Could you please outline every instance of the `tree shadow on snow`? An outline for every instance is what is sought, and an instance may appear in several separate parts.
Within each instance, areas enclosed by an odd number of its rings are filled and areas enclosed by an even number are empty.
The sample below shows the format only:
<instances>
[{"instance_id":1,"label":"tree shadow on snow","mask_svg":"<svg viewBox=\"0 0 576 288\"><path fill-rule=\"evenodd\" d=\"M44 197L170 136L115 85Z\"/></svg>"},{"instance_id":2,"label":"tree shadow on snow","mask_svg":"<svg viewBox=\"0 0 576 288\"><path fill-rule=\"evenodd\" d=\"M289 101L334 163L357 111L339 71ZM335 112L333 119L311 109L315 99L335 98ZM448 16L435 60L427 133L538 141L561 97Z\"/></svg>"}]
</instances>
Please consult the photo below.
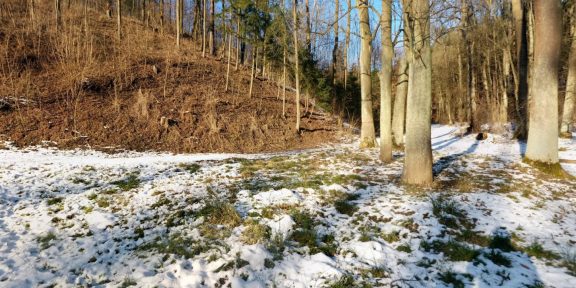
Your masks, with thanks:
<instances>
[{"instance_id":1,"label":"tree shadow on snow","mask_svg":"<svg viewBox=\"0 0 576 288\"><path fill-rule=\"evenodd\" d=\"M482 288L497 287L544 287L536 267L528 255L522 252L518 251L511 241L511 233L504 227L499 227L493 230L489 246L478 250L478 255L473 261L468 263L466 270L467 273L474 276L473 282L473 286Z\"/></svg>"},{"instance_id":2,"label":"tree shadow on snow","mask_svg":"<svg viewBox=\"0 0 576 288\"><path fill-rule=\"evenodd\" d=\"M433 176L435 177L439 175L443 171L447 168L453 163L459 159L463 156L473 153L477 148L480 142L478 140L474 143L468 148L463 152L455 154L444 156L435 161L435 162L433 166ZM438 151L439 148L434 149Z\"/></svg>"}]
</instances>

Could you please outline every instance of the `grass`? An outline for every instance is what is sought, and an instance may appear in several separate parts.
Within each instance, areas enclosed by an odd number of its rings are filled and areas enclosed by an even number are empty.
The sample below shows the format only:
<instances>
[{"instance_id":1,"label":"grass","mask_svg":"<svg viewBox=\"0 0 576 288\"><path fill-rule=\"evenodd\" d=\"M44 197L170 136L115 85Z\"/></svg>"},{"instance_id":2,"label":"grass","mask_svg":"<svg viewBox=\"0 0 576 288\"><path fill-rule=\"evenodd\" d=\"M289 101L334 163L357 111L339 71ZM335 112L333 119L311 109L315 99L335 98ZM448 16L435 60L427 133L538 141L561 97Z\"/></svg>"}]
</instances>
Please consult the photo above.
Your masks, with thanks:
<instances>
[{"instance_id":1,"label":"grass","mask_svg":"<svg viewBox=\"0 0 576 288\"><path fill-rule=\"evenodd\" d=\"M137 282L132 278L130 277L126 277L120 285L119 287L124 288L126 288L132 286L137 286Z\"/></svg>"},{"instance_id":2,"label":"grass","mask_svg":"<svg viewBox=\"0 0 576 288\"><path fill-rule=\"evenodd\" d=\"M355 287L356 285L353 275L347 274L342 276L339 279L332 283L327 286L327 287L332 288L346 288Z\"/></svg>"},{"instance_id":3,"label":"grass","mask_svg":"<svg viewBox=\"0 0 576 288\"><path fill-rule=\"evenodd\" d=\"M247 220L246 227L242 233L242 237L241 238L244 243L251 245L263 242L270 237L270 229L268 226L261 224L255 220Z\"/></svg>"},{"instance_id":4,"label":"grass","mask_svg":"<svg viewBox=\"0 0 576 288\"><path fill-rule=\"evenodd\" d=\"M115 185L119 188L124 191L128 191L136 188L140 185L140 181L138 177L136 175L132 174L133 175L129 175L126 179L112 182L111 184Z\"/></svg>"},{"instance_id":5,"label":"grass","mask_svg":"<svg viewBox=\"0 0 576 288\"><path fill-rule=\"evenodd\" d=\"M525 158L523 162L535 168L541 172L552 177L567 180L573 180L576 178L571 175L564 170L558 162L553 164L539 161L532 160Z\"/></svg>"},{"instance_id":6,"label":"grass","mask_svg":"<svg viewBox=\"0 0 576 288\"><path fill-rule=\"evenodd\" d=\"M194 163L182 163L178 165L180 166L179 167L184 170L191 174L194 174L198 172L201 168L202 167L198 164Z\"/></svg>"},{"instance_id":7,"label":"grass","mask_svg":"<svg viewBox=\"0 0 576 288\"><path fill-rule=\"evenodd\" d=\"M542 244L536 241L533 241L529 246L522 248L523 252L532 257L534 257L542 259L553 260L557 260L561 259L561 256L556 253L552 252L554 251L546 250L542 245Z\"/></svg>"},{"instance_id":8,"label":"grass","mask_svg":"<svg viewBox=\"0 0 576 288\"><path fill-rule=\"evenodd\" d=\"M207 223L214 225L223 225L229 227L235 227L241 224L242 219L234 207L230 204L222 201L217 200L206 204L197 214L199 216L204 216Z\"/></svg>"},{"instance_id":9,"label":"grass","mask_svg":"<svg viewBox=\"0 0 576 288\"><path fill-rule=\"evenodd\" d=\"M463 278L467 278L470 282L471 280L472 282L473 278L470 274L464 274L456 273L452 271L444 271L444 272L438 274L438 279L447 284L451 284L453 288L465 288L466 286L462 279Z\"/></svg>"},{"instance_id":10,"label":"grass","mask_svg":"<svg viewBox=\"0 0 576 288\"><path fill-rule=\"evenodd\" d=\"M149 242L138 247L138 251L154 251L157 253L165 254L174 255L185 258L192 258L200 253L208 251L210 247L204 244L200 244L196 242L191 238L188 238L176 233L172 235L165 239L158 238L153 241Z\"/></svg>"},{"instance_id":11,"label":"grass","mask_svg":"<svg viewBox=\"0 0 576 288\"><path fill-rule=\"evenodd\" d=\"M40 236L37 238L37 242L39 243L41 250L47 249L48 248L54 244L53 241L57 239L56 235L52 232L48 232L48 233L42 236Z\"/></svg>"},{"instance_id":12,"label":"grass","mask_svg":"<svg viewBox=\"0 0 576 288\"><path fill-rule=\"evenodd\" d=\"M568 251L564 253L563 252L561 266L565 267L569 272L569 274L576 277L576 251Z\"/></svg>"},{"instance_id":13,"label":"grass","mask_svg":"<svg viewBox=\"0 0 576 288\"><path fill-rule=\"evenodd\" d=\"M96 201L96 203L99 207L104 208L106 208L110 206L110 202L108 198L106 197L98 197Z\"/></svg>"},{"instance_id":14,"label":"grass","mask_svg":"<svg viewBox=\"0 0 576 288\"><path fill-rule=\"evenodd\" d=\"M56 205L62 203L62 201L65 199L62 197L53 197L55 198L51 198L47 200L47 205L52 206L52 205Z\"/></svg>"},{"instance_id":15,"label":"grass","mask_svg":"<svg viewBox=\"0 0 576 288\"><path fill-rule=\"evenodd\" d=\"M501 266L508 267L508 268L512 266L511 264L511 260L507 257L503 255L500 251L495 250L491 250L490 252L481 254L484 256L484 257L491 261L495 264Z\"/></svg>"},{"instance_id":16,"label":"grass","mask_svg":"<svg viewBox=\"0 0 576 288\"><path fill-rule=\"evenodd\" d=\"M390 243L398 242L400 239L400 232L398 231L393 231L389 233L382 234L382 239L387 242Z\"/></svg>"},{"instance_id":17,"label":"grass","mask_svg":"<svg viewBox=\"0 0 576 288\"><path fill-rule=\"evenodd\" d=\"M445 257L452 261L464 261L469 262L476 258L479 254L478 251L456 241L452 240L445 242L438 240L430 242L421 242L421 248L428 252L433 251L439 253L443 253Z\"/></svg>"}]
</instances>

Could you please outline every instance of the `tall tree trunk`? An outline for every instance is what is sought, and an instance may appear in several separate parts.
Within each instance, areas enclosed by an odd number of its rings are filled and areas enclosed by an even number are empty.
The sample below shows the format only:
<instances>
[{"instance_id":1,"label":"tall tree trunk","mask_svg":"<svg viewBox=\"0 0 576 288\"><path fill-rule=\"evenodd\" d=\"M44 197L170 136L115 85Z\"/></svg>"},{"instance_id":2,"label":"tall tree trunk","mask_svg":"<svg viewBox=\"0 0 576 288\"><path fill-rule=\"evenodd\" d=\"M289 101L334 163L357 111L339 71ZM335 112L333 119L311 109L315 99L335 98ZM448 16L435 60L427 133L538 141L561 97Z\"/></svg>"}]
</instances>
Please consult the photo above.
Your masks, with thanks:
<instances>
[{"instance_id":1,"label":"tall tree trunk","mask_svg":"<svg viewBox=\"0 0 576 288\"><path fill-rule=\"evenodd\" d=\"M116 1L117 20L117 36L120 41L122 38L122 28L121 30L122 24L122 16L121 5L121 1L119 0Z\"/></svg>"},{"instance_id":2,"label":"tall tree trunk","mask_svg":"<svg viewBox=\"0 0 576 288\"><path fill-rule=\"evenodd\" d=\"M311 20L310 11L309 0L305 0L305 7L306 25L305 29L306 35L306 46L309 53L311 53L312 52L311 47L312 49L311 30Z\"/></svg>"},{"instance_id":3,"label":"tall tree trunk","mask_svg":"<svg viewBox=\"0 0 576 288\"><path fill-rule=\"evenodd\" d=\"M408 64L406 59L407 55L405 54L400 61L398 81L396 85L396 91L394 103L394 110L392 124L392 131L394 143L395 145L400 146L404 145L404 134L405 116L406 100L408 85Z\"/></svg>"},{"instance_id":4,"label":"tall tree trunk","mask_svg":"<svg viewBox=\"0 0 576 288\"><path fill-rule=\"evenodd\" d=\"M258 50L254 45L252 48L252 61L251 76L249 90L249 98L252 98L253 89L253 85L255 74L256 61L257 55L257 50Z\"/></svg>"},{"instance_id":5,"label":"tall tree trunk","mask_svg":"<svg viewBox=\"0 0 576 288\"><path fill-rule=\"evenodd\" d=\"M160 21L161 33L164 34L164 19L165 21L164 10L165 6L164 4L164 0L160 0L160 19L159 19Z\"/></svg>"},{"instance_id":6,"label":"tall tree trunk","mask_svg":"<svg viewBox=\"0 0 576 288\"><path fill-rule=\"evenodd\" d=\"M231 61L231 56L232 38L230 34L228 37L228 55L227 68L226 81L226 85L225 90L227 93L229 85L229 80Z\"/></svg>"},{"instance_id":7,"label":"tall tree trunk","mask_svg":"<svg viewBox=\"0 0 576 288\"><path fill-rule=\"evenodd\" d=\"M352 5L351 0L347 0L348 11L346 19L347 27L346 25L344 56L344 88L347 89L348 75L348 54L350 41L351 29L351 15Z\"/></svg>"},{"instance_id":8,"label":"tall tree trunk","mask_svg":"<svg viewBox=\"0 0 576 288\"><path fill-rule=\"evenodd\" d=\"M431 104L432 100L431 85L431 59L430 36L430 5L428 0L412 0L412 7L408 7L408 11L412 14L409 18L414 20L408 26L410 38L411 57L409 81L409 95L407 104L405 158L403 176L403 181L408 184L415 185L430 185L432 182L432 160L431 137Z\"/></svg>"},{"instance_id":9,"label":"tall tree trunk","mask_svg":"<svg viewBox=\"0 0 576 288\"><path fill-rule=\"evenodd\" d=\"M394 51L391 37L392 33L392 0L382 0L381 29L381 40L382 44L381 51L381 60L382 64L380 76L380 155L380 160L387 163L392 161L392 133L391 129L392 111L392 64Z\"/></svg>"},{"instance_id":10,"label":"tall tree trunk","mask_svg":"<svg viewBox=\"0 0 576 288\"><path fill-rule=\"evenodd\" d=\"M525 140L528 134L527 118L528 106L528 40L527 36L528 32L528 22L525 4L522 0L512 0L512 9L516 36L517 60L518 58L517 70L518 78L516 90L516 125L515 138L522 140Z\"/></svg>"},{"instance_id":11,"label":"tall tree trunk","mask_svg":"<svg viewBox=\"0 0 576 288\"><path fill-rule=\"evenodd\" d=\"M211 16L210 19L210 33L209 37L210 45L209 44L210 50L210 54L214 56L216 51L215 42L215 1L217 0L210 0L211 5L210 12Z\"/></svg>"},{"instance_id":12,"label":"tall tree trunk","mask_svg":"<svg viewBox=\"0 0 576 288\"><path fill-rule=\"evenodd\" d=\"M574 127L573 119L574 115L574 111L576 104L576 4L573 4L571 22L572 22L570 34L572 37L569 60L568 65L568 73L567 84L563 108L563 112L562 121L560 132L562 136L570 138L572 137L571 133Z\"/></svg>"},{"instance_id":13,"label":"tall tree trunk","mask_svg":"<svg viewBox=\"0 0 576 288\"><path fill-rule=\"evenodd\" d=\"M338 26L339 18L339 0L335 0L334 24L333 29L334 27L334 44L332 52L331 74L332 79L334 86L336 83L336 74L337 54L339 42L339 24Z\"/></svg>"},{"instance_id":14,"label":"tall tree trunk","mask_svg":"<svg viewBox=\"0 0 576 288\"><path fill-rule=\"evenodd\" d=\"M470 41L468 37L468 28L470 24L469 22L471 17L470 13L469 2L468 0L461 0L461 33L462 39L464 43L467 63L467 86L466 91L468 107L468 113L469 131L473 131L477 130L475 119L476 115L475 110L475 99L473 77L473 63L472 50Z\"/></svg>"},{"instance_id":15,"label":"tall tree trunk","mask_svg":"<svg viewBox=\"0 0 576 288\"><path fill-rule=\"evenodd\" d=\"M180 19L182 18L181 11L182 11L181 7L182 3L181 0L176 0L176 46L179 47L180 47L180 39L182 34L181 27L180 23L181 23Z\"/></svg>"},{"instance_id":16,"label":"tall tree trunk","mask_svg":"<svg viewBox=\"0 0 576 288\"><path fill-rule=\"evenodd\" d=\"M237 15L236 36L236 56L235 71L237 71L239 66L240 60L241 45L240 34L240 17L241 16Z\"/></svg>"},{"instance_id":17,"label":"tall tree trunk","mask_svg":"<svg viewBox=\"0 0 576 288\"><path fill-rule=\"evenodd\" d=\"M29 11L31 20L33 25L34 25L35 17L35 0L30 0L29 7Z\"/></svg>"},{"instance_id":18,"label":"tall tree trunk","mask_svg":"<svg viewBox=\"0 0 576 288\"><path fill-rule=\"evenodd\" d=\"M207 12L206 7L207 9L206 0L203 0L203 25L202 48L202 56L204 59L206 52L206 48L207 44L206 37L207 21L206 16L207 18Z\"/></svg>"},{"instance_id":19,"label":"tall tree trunk","mask_svg":"<svg viewBox=\"0 0 576 288\"><path fill-rule=\"evenodd\" d=\"M299 133L300 131L300 94L299 71L299 66L298 35L298 17L297 10L298 0L294 0L293 4L293 8L294 30L293 28L294 46L295 79L296 93L296 132Z\"/></svg>"},{"instance_id":20,"label":"tall tree trunk","mask_svg":"<svg viewBox=\"0 0 576 288\"><path fill-rule=\"evenodd\" d=\"M535 21L534 34L534 74L532 86L532 94L534 105L531 105L528 139L526 158L530 160L550 164L558 164L558 74L560 57L562 30L560 0L534 0Z\"/></svg>"},{"instance_id":21,"label":"tall tree trunk","mask_svg":"<svg viewBox=\"0 0 576 288\"><path fill-rule=\"evenodd\" d=\"M358 6L359 11L361 44L360 61L361 85L361 126L360 147L363 148L373 147L376 145L372 103L371 86L371 43L372 39L369 19L368 0L358 0L359 5Z\"/></svg>"},{"instance_id":22,"label":"tall tree trunk","mask_svg":"<svg viewBox=\"0 0 576 288\"><path fill-rule=\"evenodd\" d=\"M62 23L61 16L61 4L60 0L55 0L55 17L57 30L61 30L60 29Z\"/></svg>"}]
</instances>

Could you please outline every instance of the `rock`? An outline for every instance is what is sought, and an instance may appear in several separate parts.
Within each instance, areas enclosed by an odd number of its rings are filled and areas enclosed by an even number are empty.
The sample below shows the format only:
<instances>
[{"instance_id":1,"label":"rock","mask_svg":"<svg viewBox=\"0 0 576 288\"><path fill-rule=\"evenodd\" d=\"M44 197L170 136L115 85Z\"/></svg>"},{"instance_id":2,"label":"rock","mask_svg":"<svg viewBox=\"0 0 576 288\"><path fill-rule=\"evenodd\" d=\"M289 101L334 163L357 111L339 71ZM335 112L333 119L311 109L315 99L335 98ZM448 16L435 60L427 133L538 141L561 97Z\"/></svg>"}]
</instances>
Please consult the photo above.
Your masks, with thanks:
<instances>
[{"instance_id":1,"label":"rock","mask_svg":"<svg viewBox=\"0 0 576 288\"><path fill-rule=\"evenodd\" d=\"M482 140L486 140L488 137L488 133L482 132L478 134L476 138L476 140L480 141Z\"/></svg>"}]
</instances>

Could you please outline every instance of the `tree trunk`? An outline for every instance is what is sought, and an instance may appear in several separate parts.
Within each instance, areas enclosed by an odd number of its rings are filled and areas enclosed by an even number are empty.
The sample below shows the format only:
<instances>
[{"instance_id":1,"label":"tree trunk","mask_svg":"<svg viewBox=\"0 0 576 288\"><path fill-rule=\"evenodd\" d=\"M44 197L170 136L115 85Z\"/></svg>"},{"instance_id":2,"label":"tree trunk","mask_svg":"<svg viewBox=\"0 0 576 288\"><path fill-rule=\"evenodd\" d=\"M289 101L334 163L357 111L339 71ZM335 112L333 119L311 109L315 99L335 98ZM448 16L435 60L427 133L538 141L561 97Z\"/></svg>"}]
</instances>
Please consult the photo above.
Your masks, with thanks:
<instances>
[{"instance_id":1,"label":"tree trunk","mask_svg":"<svg viewBox=\"0 0 576 288\"><path fill-rule=\"evenodd\" d=\"M253 85L255 73L256 61L257 55L257 51L258 49L254 46L253 45L252 58L252 62L251 75L249 91L249 98L253 97L252 96L253 89Z\"/></svg>"},{"instance_id":2,"label":"tree trunk","mask_svg":"<svg viewBox=\"0 0 576 288\"><path fill-rule=\"evenodd\" d=\"M176 0L176 46L179 47L180 47L180 40L182 33L180 23L181 23L180 20L182 17L181 13L182 9L181 8L182 3L181 0Z\"/></svg>"},{"instance_id":3,"label":"tree trunk","mask_svg":"<svg viewBox=\"0 0 576 288\"><path fill-rule=\"evenodd\" d=\"M527 127L528 91L528 40L527 36L528 30L528 24L525 5L522 0L512 0L512 7L516 37L517 53L518 64L517 65L518 75L516 91L516 125L515 138L522 140L526 139L528 131Z\"/></svg>"},{"instance_id":4,"label":"tree trunk","mask_svg":"<svg viewBox=\"0 0 576 288\"><path fill-rule=\"evenodd\" d=\"M306 35L306 46L309 53L311 53L312 42L311 41L311 20L310 11L309 0L305 0L305 7L306 25L305 29Z\"/></svg>"},{"instance_id":5,"label":"tree trunk","mask_svg":"<svg viewBox=\"0 0 576 288\"><path fill-rule=\"evenodd\" d=\"M207 45L206 40L207 18L206 20L207 15L207 11L206 10L207 6L206 4L206 0L203 0L203 34L202 43L202 56L204 59L206 52L206 47Z\"/></svg>"},{"instance_id":6,"label":"tree trunk","mask_svg":"<svg viewBox=\"0 0 576 288\"><path fill-rule=\"evenodd\" d=\"M164 0L160 0L160 17L160 21L161 33L164 34L164 17L165 19L164 12L165 5L164 4Z\"/></svg>"},{"instance_id":7,"label":"tree trunk","mask_svg":"<svg viewBox=\"0 0 576 288\"><path fill-rule=\"evenodd\" d=\"M60 0L55 0L55 17L57 30L60 30L61 24L62 23L61 16L61 4Z\"/></svg>"},{"instance_id":8,"label":"tree trunk","mask_svg":"<svg viewBox=\"0 0 576 288\"><path fill-rule=\"evenodd\" d=\"M534 7L535 18L534 23L534 74L532 86L532 95L534 103L531 107L526 158L530 160L550 164L558 164L558 72L559 68L562 30L560 0L534 0Z\"/></svg>"},{"instance_id":9,"label":"tree trunk","mask_svg":"<svg viewBox=\"0 0 576 288\"><path fill-rule=\"evenodd\" d=\"M236 56L235 71L237 71L239 66L240 60L241 41L240 40L240 18L237 14L237 22L236 31L237 35L236 40Z\"/></svg>"},{"instance_id":10,"label":"tree trunk","mask_svg":"<svg viewBox=\"0 0 576 288\"><path fill-rule=\"evenodd\" d=\"M392 33L392 0L382 0L381 29L381 41L382 46L381 59L382 65L380 77L380 96L381 100L380 105L380 160L387 163L392 161L392 133L391 129L392 107L392 64L394 51L391 37Z\"/></svg>"},{"instance_id":11,"label":"tree trunk","mask_svg":"<svg viewBox=\"0 0 576 288\"><path fill-rule=\"evenodd\" d=\"M215 56L216 49L215 44L215 1L217 0L210 0L211 5L210 12L211 16L210 19L210 33L209 37L210 45L209 44L210 50L210 55Z\"/></svg>"},{"instance_id":12,"label":"tree trunk","mask_svg":"<svg viewBox=\"0 0 576 288\"><path fill-rule=\"evenodd\" d=\"M352 5L351 0L347 0L348 11L346 21L347 23L345 36L345 40L344 61L344 86L345 90L347 89L348 73L348 54L350 41L351 27L351 15Z\"/></svg>"},{"instance_id":13,"label":"tree trunk","mask_svg":"<svg viewBox=\"0 0 576 288\"><path fill-rule=\"evenodd\" d=\"M576 4L574 4L573 7L571 22L572 22L571 29L572 42L571 43L570 53L568 65L568 73L567 84L564 102L563 111L562 122L560 132L563 137L571 138L572 137L571 133L574 127L573 119L574 115L574 109L576 105L576 35Z\"/></svg>"},{"instance_id":14,"label":"tree trunk","mask_svg":"<svg viewBox=\"0 0 576 288\"><path fill-rule=\"evenodd\" d=\"M360 18L360 29L361 43L360 62L361 84L361 125L360 148L365 148L374 147L376 144L372 105L371 84L371 43L372 39L370 27L368 5L368 0L359 0L359 4L358 6Z\"/></svg>"},{"instance_id":15,"label":"tree trunk","mask_svg":"<svg viewBox=\"0 0 576 288\"><path fill-rule=\"evenodd\" d=\"M430 185L432 182L432 160L431 137L431 104L432 100L431 85L431 59L430 36L430 16L429 12L430 8L428 0L412 0L412 7L408 7L408 10L412 15L408 18L413 19L412 25L408 25L410 39L411 57L409 81L409 95L407 104L405 158L403 176L403 181L408 184L415 185Z\"/></svg>"},{"instance_id":16,"label":"tree trunk","mask_svg":"<svg viewBox=\"0 0 576 288\"><path fill-rule=\"evenodd\" d=\"M407 55L404 55L401 60L399 68L399 74L398 81L396 87L396 91L394 105L394 110L392 124L392 131L394 143L395 145L400 146L404 145L404 134L405 116L406 100L408 84L408 64L406 59Z\"/></svg>"},{"instance_id":17,"label":"tree trunk","mask_svg":"<svg viewBox=\"0 0 576 288\"><path fill-rule=\"evenodd\" d=\"M122 17L121 5L121 1L119 0L116 1L117 19L117 36L120 41L122 38L122 29L121 31L122 23Z\"/></svg>"},{"instance_id":18,"label":"tree trunk","mask_svg":"<svg viewBox=\"0 0 576 288\"><path fill-rule=\"evenodd\" d=\"M461 0L461 15L462 19L460 24L461 26L461 31L462 39L464 43L467 62L467 86L466 91L468 107L468 113L469 131L476 131L477 129L475 121L476 114L475 111L475 92L473 77L473 60L472 53L473 53L470 41L468 37L468 30L470 18L470 12L468 0Z\"/></svg>"},{"instance_id":19,"label":"tree trunk","mask_svg":"<svg viewBox=\"0 0 576 288\"><path fill-rule=\"evenodd\" d=\"M232 38L230 34L228 37L228 57L227 66L226 83L225 90L227 93L229 85L229 80L231 61L231 56Z\"/></svg>"},{"instance_id":20,"label":"tree trunk","mask_svg":"<svg viewBox=\"0 0 576 288\"><path fill-rule=\"evenodd\" d=\"M334 24L334 44L332 52L331 76L332 77L333 85L337 84L336 83L336 74L337 54L339 42L339 24L338 26L339 18L339 0L335 0Z\"/></svg>"},{"instance_id":21,"label":"tree trunk","mask_svg":"<svg viewBox=\"0 0 576 288\"><path fill-rule=\"evenodd\" d=\"M299 133L300 131L300 100L299 65L298 41L298 23L297 6L298 0L294 0L293 5L293 9L294 29L293 33L294 41L294 53L295 61L294 59L295 70L295 74L296 96L296 132Z\"/></svg>"}]
</instances>

